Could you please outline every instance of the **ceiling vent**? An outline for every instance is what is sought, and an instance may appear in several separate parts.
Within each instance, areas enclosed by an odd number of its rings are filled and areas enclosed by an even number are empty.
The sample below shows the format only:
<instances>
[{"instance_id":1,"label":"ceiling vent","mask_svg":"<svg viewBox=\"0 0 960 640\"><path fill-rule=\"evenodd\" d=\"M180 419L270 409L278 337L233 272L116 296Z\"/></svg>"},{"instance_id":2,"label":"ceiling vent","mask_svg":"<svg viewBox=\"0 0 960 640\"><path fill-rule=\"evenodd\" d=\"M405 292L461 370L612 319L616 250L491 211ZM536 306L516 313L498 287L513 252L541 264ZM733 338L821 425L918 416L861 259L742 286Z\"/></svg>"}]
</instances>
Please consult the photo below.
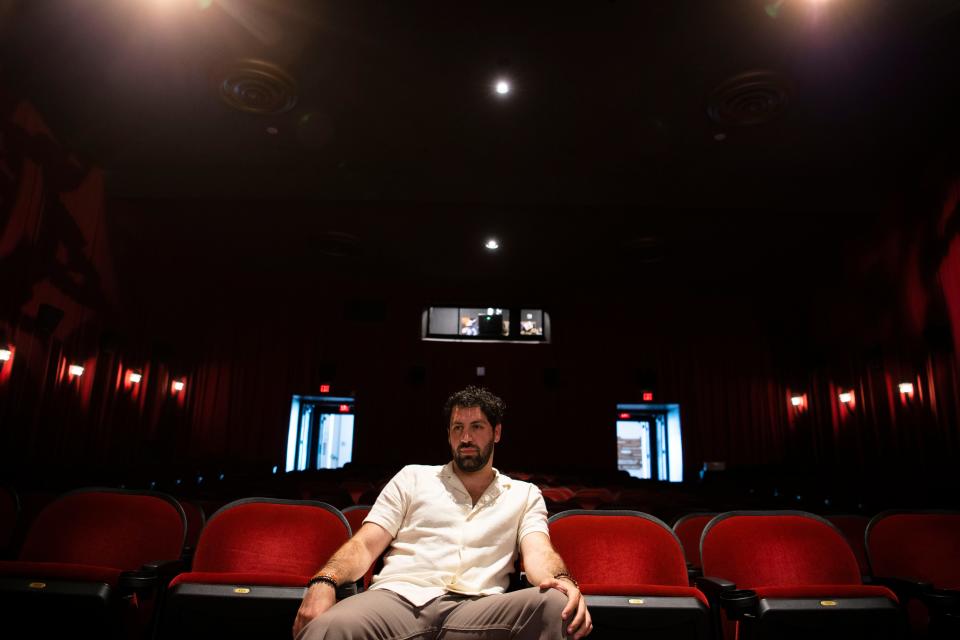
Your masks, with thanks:
<instances>
[{"instance_id":1,"label":"ceiling vent","mask_svg":"<svg viewBox=\"0 0 960 640\"><path fill-rule=\"evenodd\" d=\"M294 79L278 66L265 61L253 59L244 59L236 62L224 70L222 79L219 84L220 97L228 106L244 112L262 115L270 115L282 113L293 108L297 100L297 88Z\"/></svg>"},{"instance_id":2,"label":"ceiling vent","mask_svg":"<svg viewBox=\"0 0 960 640\"><path fill-rule=\"evenodd\" d=\"M718 124L726 126L743 126L767 123L779 116L787 108L792 92L792 88L789 82L778 74L768 71L750 71L730 78L718 86L710 96L708 111L710 118Z\"/></svg>"}]
</instances>

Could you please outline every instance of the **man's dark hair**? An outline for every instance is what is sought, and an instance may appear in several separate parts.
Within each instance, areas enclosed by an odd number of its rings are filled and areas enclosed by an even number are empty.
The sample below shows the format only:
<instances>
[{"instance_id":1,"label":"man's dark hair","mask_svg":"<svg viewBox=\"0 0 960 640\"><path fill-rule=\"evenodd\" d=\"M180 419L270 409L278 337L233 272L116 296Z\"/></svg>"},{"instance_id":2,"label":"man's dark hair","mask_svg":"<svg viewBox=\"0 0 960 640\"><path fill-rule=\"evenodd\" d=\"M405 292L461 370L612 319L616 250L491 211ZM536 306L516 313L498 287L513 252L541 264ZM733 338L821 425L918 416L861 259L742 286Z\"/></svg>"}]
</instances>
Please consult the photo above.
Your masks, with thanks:
<instances>
[{"instance_id":1,"label":"man's dark hair","mask_svg":"<svg viewBox=\"0 0 960 640\"><path fill-rule=\"evenodd\" d=\"M466 388L451 395L447 400L443 409L446 427L450 426L450 420L454 407L466 408L479 407L492 427L501 423L506 406L503 400L483 387L467 386Z\"/></svg>"}]
</instances>

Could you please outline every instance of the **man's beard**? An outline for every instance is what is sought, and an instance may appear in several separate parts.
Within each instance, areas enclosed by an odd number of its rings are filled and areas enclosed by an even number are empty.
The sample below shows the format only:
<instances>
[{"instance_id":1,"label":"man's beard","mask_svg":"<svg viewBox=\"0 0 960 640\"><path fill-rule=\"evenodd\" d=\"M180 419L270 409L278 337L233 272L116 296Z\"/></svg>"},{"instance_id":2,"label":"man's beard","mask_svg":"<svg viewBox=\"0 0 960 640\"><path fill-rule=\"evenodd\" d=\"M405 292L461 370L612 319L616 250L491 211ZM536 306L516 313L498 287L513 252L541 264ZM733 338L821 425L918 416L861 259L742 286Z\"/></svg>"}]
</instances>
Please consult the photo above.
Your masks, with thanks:
<instances>
[{"instance_id":1,"label":"man's beard","mask_svg":"<svg viewBox=\"0 0 960 640\"><path fill-rule=\"evenodd\" d=\"M495 443L491 441L486 447L481 450L474 446L478 453L467 456L460 453L460 447L454 452L454 460L457 466L461 471L468 472L474 472L483 468L487 463L493 453Z\"/></svg>"}]
</instances>

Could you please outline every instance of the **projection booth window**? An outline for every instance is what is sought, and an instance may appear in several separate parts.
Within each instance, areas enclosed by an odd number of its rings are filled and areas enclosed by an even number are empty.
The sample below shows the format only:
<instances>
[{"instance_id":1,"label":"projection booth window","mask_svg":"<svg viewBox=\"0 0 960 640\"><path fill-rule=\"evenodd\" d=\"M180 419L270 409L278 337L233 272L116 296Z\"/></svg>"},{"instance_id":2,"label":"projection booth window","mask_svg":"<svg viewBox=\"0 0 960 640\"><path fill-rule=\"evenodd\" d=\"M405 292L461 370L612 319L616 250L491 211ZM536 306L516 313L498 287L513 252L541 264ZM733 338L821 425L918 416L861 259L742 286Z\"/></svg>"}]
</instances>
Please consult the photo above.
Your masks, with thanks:
<instances>
[{"instance_id":1,"label":"projection booth window","mask_svg":"<svg viewBox=\"0 0 960 640\"><path fill-rule=\"evenodd\" d=\"M422 336L424 340L450 341L549 342L549 315L541 309L523 308L433 306L423 312L423 329Z\"/></svg>"}]
</instances>

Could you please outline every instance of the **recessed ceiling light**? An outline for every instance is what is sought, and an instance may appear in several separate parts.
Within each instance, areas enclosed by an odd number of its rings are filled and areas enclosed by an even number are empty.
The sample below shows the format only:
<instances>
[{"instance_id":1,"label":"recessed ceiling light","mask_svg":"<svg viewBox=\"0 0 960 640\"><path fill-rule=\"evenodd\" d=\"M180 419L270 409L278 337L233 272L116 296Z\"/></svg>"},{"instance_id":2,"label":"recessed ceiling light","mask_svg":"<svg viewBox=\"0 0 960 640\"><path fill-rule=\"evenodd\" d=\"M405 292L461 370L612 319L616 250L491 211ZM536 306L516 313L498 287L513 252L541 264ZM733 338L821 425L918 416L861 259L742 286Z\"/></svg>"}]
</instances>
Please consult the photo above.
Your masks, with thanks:
<instances>
[{"instance_id":1,"label":"recessed ceiling light","mask_svg":"<svg viewBox=\"0 0 960 640\"><path fill-rule=\"evenodd\" d=\"M725 133L720 132L715 134L714 133L713 139L718 142L722 142L726 140L727 136Z\"/></svg>"},{"instance_id":2,"label":"recessed ceiling light","mask_svg":"<svg viewBox=\"0 0 960 640\"><path fill-rule=\"evenodd\" d=\"M485 247L489 250L496 250L499 248L499 244L496 240L491 238L486 242Z\"/></svg>"},{"instance_id":3,"label":"recessed ceiling light","mask_svg":"<svg viewBox=\"0 0 960 640\"><path fill-rule=\"evenodd\" d=\"M266 128L266 132L271 135L276 135L279 133L279 129L277 127L273 126L269 126Z\"/></svg>"},{"instance_id":4,"label":"recessed ceiling light","mask_svg":"<svg viewBox=\"0 0 960 640\"><path fill-rule=\"evenodd\" d=\"M494 89L496 93L502 96L509 94L511 90L511 86L509 82L505 79L501 79L496 82Z\"/></svg>"}]
</instances>

